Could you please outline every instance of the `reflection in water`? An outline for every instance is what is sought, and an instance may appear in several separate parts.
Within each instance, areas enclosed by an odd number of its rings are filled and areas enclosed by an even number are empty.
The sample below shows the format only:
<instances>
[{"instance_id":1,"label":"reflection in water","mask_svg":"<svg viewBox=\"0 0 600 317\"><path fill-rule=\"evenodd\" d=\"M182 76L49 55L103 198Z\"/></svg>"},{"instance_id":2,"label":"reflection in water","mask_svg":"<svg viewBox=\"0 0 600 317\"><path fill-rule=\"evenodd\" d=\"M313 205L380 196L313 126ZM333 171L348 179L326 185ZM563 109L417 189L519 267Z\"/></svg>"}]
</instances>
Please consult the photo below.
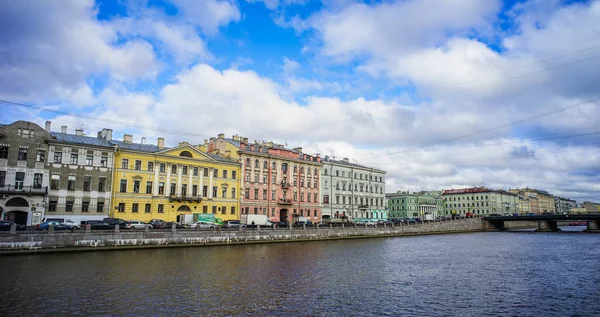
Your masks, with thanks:
<instances>
[{"instance_id":1,"label":"reflection in water","mask_svg":"<svg viewBox=\"0 0 600 317\"><path fill-rule=\"evenodd\" d=\"M30 255L0 258L1 271L0 310L10 316L102 315L157 316L386 316L480 316L484 315L559 316L578 314L584 316L600 315L600 279L597 273L597 266L600 260L600 234L516 233L488 233L314 242L261 244L241 246L155 249L126 251Z\"/></svg>"}]
</instances>

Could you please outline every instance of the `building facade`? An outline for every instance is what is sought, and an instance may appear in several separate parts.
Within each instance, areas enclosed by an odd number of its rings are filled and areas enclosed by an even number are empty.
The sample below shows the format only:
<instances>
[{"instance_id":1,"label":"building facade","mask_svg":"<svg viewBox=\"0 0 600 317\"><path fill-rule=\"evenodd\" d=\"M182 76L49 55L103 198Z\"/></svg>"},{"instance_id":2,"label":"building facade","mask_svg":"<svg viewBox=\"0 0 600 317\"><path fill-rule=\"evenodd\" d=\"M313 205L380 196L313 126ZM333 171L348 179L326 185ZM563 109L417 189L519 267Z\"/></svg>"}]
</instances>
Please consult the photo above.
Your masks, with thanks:
<instances>
[{"instance_id":1,"label":"building facade","mask_svg":"<svg viewBox=\"0 0 600 317\"><path fill-rule=\"evenodd\" d=\"M429 218L428 216L435 218L446 215L444 199L435 193L427 192L418 192L414 193L399 191L396 193L392 193L386 194L388 205L388 212L390 220L391 219L419 218L424 219Z\"/></svg>"},{"instance_id":2,"label":"building facade","mask_svg":"<svg viewBox=\"0 0 600 317\"><path fill-rule=\"evenodd\" d=\"M35 123L24 121L17 121L11 124L0 126L0 215L2 219L29 226L34 226L40 223L43 219L46 209L49 179L49 172L45 165L47 155L47 140L51 138L50 134Z\"/></svg>"},{"instance_id":3,"label":"building facade","mask_svg":"<svg viewBox=\"0 0 600 317\"><path fill-rule=\"evenodd\" d=\"M321 174L322 181L321 186L323 213L323 218L338 218L346 216L357 222L366 221L374 221L388 219L385 197L385 177L386 171L374 168L351 163L348 158L337 160L325 156L323 162L323 168Z\"/></svg>"},{"instance_id":4,"label":"building facade","mask_svg":"<svg viewBox=\"0 0 600 317\"><path fill-rule=\"evenodd\" d=\"M467 213L478 215L501 214L511 214L519 213L519 195L502 190L494 190L483 187L474 187L476 188L454 189L443 191L442 196L444 200L446 210L452 215L467 215Z\"/></svg>"},{"instance_id":5,"label":"building facade","mask_svg":"<svg viewBox=\"0 0 600 317\"><path fill-rule=\"evenodd\" d=\"M46 217L58 217L67 218L79 223L84 220L100 220L109 216L109 208L112 194L111 189L113 170L113 156L114 148L110 141L112 137L112 130L104 129L94 137L84 135L82 129L77 129L74 134L68 134L66 125L61 127L61 132L51 132L51 123L47 120L45 129L52 136L48 140L48 158L46 162L46 167L50 173L50 187L46 212Z\"/></svg>"},{"instance_id":6,"label":"building facade","mask_svg":"<svg viewBox=\"0 0 600 317\"><path fill-rule=\"evenodd\" d=\"M141 143L132 143L133 135L125 134L123 141L112 140L111 143L116 146L115 159L115 175L113 179L113 197L110 212L111 216L128 220L140 220L145 222L155 219L190 223L197 220L201 214L211 214L223 220L239 220L240 164L229 158L201 151L199 147L183 142L172 148L165 148L163 138L158 138L157 145L146 144L144 137Z\"/></svg>"},{"instance_id":7,"label":"building facade","mask_svg":"<svg viewBox=\"0 0 600 317\"><path fill-rule=\"evenodd\" d=\"M511 189L510 192L523 196L527 197L532 198L531 212L536 214L549 213L556 213L555 201L554 196L545 191L535 189L527 188L522 188L520 189ZM537 201L537 206L534 206L534 201Z\"/></svg>"},{"instance_id":8,"label":"building facade","mask_svg":"<svg viewBox=\"0 0 600 317\"><path fill-rule=\"evenodd\" d=\"M225 138L224 134L219 134L217 138L206 140L203 146L209 153L218 154L224 154L238 160L242 167L243 175L241 181L242 190L241 201L241 207L244 214L257 214L266 215L272 221L294 222L303 216L314 222L321 221L320 190L320 172L322 165L320 155L309 155L302 152L302 148L289 149L282 145L271 142L258 142L250 143L247 138L235 135L231 138Z\"/></svg>"},{"instance_id":9,"label":"building facade","mask_svg":"<svg viewBox=\"0 0 600 317\"><path fill-rule=\"evenodd\" d=\"M566 214L570 213L572 209L576 207L576 201L567 198L555 196L554 198L555 200L555 207L556 213L561 214Z\"/></svg>"}]
</instances>

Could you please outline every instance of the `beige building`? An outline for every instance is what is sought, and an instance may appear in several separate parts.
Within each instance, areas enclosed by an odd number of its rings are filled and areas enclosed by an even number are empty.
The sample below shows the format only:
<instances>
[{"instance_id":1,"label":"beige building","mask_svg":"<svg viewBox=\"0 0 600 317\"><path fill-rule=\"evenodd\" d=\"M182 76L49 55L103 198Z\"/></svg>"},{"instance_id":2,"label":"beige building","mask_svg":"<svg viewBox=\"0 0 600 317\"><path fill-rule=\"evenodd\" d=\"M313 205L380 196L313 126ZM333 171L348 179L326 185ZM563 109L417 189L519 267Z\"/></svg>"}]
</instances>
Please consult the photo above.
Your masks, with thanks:
<instances>
[{"instance_id":1,"label":"beige building","mask_svg":"<svg viewBox=\"0 0 600 317\"><path fill-rule=\"evenodd\" d=\"M527 188L522 188L520 189L511 189L510 192L516 194L530 198L531 212L533 213L540 214L548 212L549 213L556 213L555 201L554 196L545 191L535 189ZM533 200L537 199L537 208L534 209Z\"/></svg>"},{"instance_id":2,"label":"beige building","mask_svg":"<svg viewBox=\"0 0 600 317\"><path fill-rule=\"evenodd\" d=\"M519 213L519 199L518 195L513 193L502 190L494 190L483 187L476 187L474 188L456 189L446 190L441 194L444 199L445 208L446 212L455 215L467 215L467 213L471 213L475 215L502 214L510 214Z\"/></svg>"}]
</instances>

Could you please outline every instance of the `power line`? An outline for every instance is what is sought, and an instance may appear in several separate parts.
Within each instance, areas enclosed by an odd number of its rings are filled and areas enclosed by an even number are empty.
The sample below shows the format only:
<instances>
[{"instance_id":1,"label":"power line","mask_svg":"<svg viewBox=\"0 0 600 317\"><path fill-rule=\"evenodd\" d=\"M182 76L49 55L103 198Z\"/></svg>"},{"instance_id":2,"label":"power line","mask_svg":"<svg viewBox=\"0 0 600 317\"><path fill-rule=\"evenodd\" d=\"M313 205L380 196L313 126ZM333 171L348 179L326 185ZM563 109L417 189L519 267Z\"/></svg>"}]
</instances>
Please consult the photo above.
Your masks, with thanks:
<instances>
[{"instance_id":1,"label":"power line","mask_svg":"<svg viewBox=\"0 0 600 317\"><path fill-rule=\"evenodd\" d=\"M360 158L366 160L373 158L384 156L394 155L409 152L416 150L450 142L480 134L496 130L518 124L535 119L547 116L553 114L561 112L586 104L595 102L600 100L600 97L597 97L586 101L580 102L570 106L550 111L525 118L517 120L504 124L492 127L487 129L481 130L456 137L436 142L426 145L403 150L402 151L387 153L383 155L377 155Z\"/></svg>"}]
</instances>

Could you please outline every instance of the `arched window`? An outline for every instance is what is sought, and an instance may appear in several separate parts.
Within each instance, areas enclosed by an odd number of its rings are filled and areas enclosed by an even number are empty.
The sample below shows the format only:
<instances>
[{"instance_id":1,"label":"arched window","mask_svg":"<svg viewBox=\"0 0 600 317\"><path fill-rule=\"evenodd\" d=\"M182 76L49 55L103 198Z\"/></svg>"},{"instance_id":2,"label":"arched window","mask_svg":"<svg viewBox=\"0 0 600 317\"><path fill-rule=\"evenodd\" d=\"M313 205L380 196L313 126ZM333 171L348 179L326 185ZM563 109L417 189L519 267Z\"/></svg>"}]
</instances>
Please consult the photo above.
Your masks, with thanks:
<instances>
[{"instance_id":1,"label":"arched window","mask_svg":"<svg viewBox=\"0 0 600 317\"><path fill-rule=\"evenodd\" d=\"M272 169L275 170L277 168L277 164L278 163L274 162L272 164Z\"/></svg>"},{"instance_id":2,"label":"arched window","mask_svg":"<svg viewBox=\"0 0 600 317\"><path fill-rule=\"evenodd\" d=\"M189 158L193 157L191 153L188 151L182 151L179 156L184 157L191 157Z\"/></svg>"},{"instance_id":3,"label":"arched window","mask_svg":"<svg viewBox=\"0 0 600 317\"><path fill-rule=\"evenodd\" d=\"M257 158L255 161L255 167L258 168L259 166L259 161Z\"/></svg>"},{"instance_id":4,"label":"arched window","mask_svg":"<svg viewBox=\"0 0 600 317\"><path fill-rule=\"evenodd\" d=\"M283 163L282 162L281 167L282 172L287 173L288 164L287 163Z\"/></svg>"},{"instance_id":5,"label":"arched window","mask_svg":"<svg viewBox=\"0 0 600 317\"><path fill-rule=\"evenodd\" d=\"M265 160L263 163L263 168L266 169L268 168L268 161Z\"/></svg>"}]
</instances>

